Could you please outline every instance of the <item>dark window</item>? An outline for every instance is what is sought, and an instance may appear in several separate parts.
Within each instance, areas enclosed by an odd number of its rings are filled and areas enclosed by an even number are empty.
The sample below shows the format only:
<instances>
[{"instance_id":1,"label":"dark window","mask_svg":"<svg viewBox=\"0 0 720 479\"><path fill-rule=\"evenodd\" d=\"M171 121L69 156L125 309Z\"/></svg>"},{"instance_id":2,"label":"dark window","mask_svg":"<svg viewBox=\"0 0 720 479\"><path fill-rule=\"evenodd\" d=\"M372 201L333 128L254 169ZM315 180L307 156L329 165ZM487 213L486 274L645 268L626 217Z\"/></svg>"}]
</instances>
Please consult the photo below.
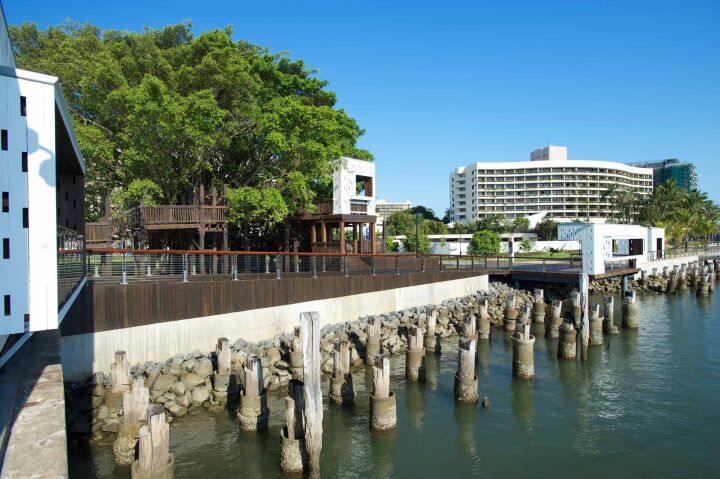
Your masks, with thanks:
<instances>
[{"instance_id":1,"label":"dark window","mask_svg":"<svg viewBox=\"0 0 720 479\"><path fill-rule=\"evenodd\" d=\"M29 212L28 208L23 208L23 215L22 219L23 223L23 228L28 228L29 226Z\"/></svg>"},{"instance_id":2,"label":"dark window","mask_svg":"<svg viewBox=\"0 0 720 479\"><path fill-rule=\"evenodd\" d=\"M9 192L2 192L2 212L5 213L9 212Z\"/></svg>"},{"instance_id":3,"label":"dark window","mask_svg":"<svg viewBox=\"0 0 720 479\"><path fill-rule=\"evenodd\" d=\"M21 157L21 171L25 173L27 173L28 169L28 153L26 152L22 152Z\"/></svg>"},{"instance_id":4,"label":"dark window","mask_svg":"<svg viewBox=\"0 0 720 479\"><path fill-rule=\"evenodd\" d=\"M2 245L2 251L3 259L9 259L10 257L10 239L8 238L3 238Z\"/></svg>"},{"instance_id":5,"label":"dark window","mask_svg":"<svg viewBox=\"0 0 720 479\"><path fill-rule=\"evenodd\" d=\"M73 175L72 180L73 185L77 184L76 183L76 177L77 176Z\"/></svg>"},{"instance_id":6,"label":"dark window","mask_svg":"<svg viewBox=\"0 0 720 479\"><path fill-rule=\"evenodd\" d=\"M4 129L0 130L0 146L2 150L8 150L8 130Z\"/></svg>"},{"instance_id":7,"label":"dark window","mask_svg":"<svg viewBox=\"0 0 720 479\"><path fill-rule=\"evenodd\" d=\"M5 295L4 298L4 315L6 316L10 316L11 312L11 299L10 295Z\"/></svg>"},{"instance_id":8,"label":"dark window","mask_svg":"<svg viewBox=\"0 0 720 479\"><path fill-rule=\"evenodd\" d=\"M76 209L76 200L73 200L73 209Z\"/></svg>"},{"instance_id":9,"label":"dark window","mask_svg":"<svg viewBox=\"0 0 720 479\"><path fill-rule=\"evenodd\" d=\"M26 98L25 96L21 96L20 99L20 108L21 116L27 116L26 107Z\"/></svg>"},{"instance_id":10,"label":"dark window","mask_svg":"<svg viewBox=\"0 0 720 479\"><path fill-rule=\"evenodd\" d=\"M61 214L60 208L57 208L57 218L60 218Z\"/></svg>"},{"instance_id":11,"label":"dark window","mask_svg":"<svg viewBox=\"0 0 720 479\"><path fill-rule=\"evenodd\" d=\"M69 218L68 220L67 218L65 223L67 224L65 224L66 228L69 228Z\"/></svg>"},{"instance_id":12,"label":"dark window","mask_svg":"<svg viewBox=\"0 0 720 479\"><path fill-rule=\"evenodd\" d=\"M65 201L69 201L69 195L67 191L65 194Z\"/></svg>"}]
</instances>

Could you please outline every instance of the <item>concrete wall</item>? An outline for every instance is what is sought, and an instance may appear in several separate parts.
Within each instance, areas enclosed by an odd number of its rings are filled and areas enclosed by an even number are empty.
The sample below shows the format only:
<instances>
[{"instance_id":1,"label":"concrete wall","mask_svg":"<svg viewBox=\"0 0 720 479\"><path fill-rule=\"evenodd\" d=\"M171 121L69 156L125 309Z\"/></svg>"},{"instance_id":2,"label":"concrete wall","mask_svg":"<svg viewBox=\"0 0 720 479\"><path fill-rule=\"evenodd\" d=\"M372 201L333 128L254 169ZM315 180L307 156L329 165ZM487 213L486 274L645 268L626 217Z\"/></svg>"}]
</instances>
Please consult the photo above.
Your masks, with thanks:
<instances>
[{"instance_id":1,"label":"concrete wall","mask_svg":"<svg viewBox=\"0 0 720 479\"><path fill-rule=\"evenodd\" d=\"M470 294L488 287L487 275L382 291L219 315L100 332L65 336L61 338L61 352L64 377L68 380L80 380L97 371L107 371L116 350L125 350L131 363L142 362L149 360L164 361L175 354L194 350L213 351L217 338L225 336L233 342L240 338L253 342L268 339L278 334L292 331L293 327L299 324L299 313L307 311L319 311L323 325L355 320L363 316L383 313L426 304L437 304L445 300Z\"/></svg>"}]
</instances>

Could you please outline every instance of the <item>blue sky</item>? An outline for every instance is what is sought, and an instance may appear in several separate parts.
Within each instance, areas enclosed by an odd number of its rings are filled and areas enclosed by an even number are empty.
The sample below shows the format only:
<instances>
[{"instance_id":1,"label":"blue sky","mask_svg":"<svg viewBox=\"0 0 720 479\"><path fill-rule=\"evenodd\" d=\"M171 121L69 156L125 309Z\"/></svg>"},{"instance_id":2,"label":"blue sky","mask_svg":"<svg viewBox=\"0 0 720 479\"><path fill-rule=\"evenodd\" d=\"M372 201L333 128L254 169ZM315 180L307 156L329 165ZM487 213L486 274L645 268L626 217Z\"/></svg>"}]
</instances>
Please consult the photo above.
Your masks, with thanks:
<instances>
[{"instance_id":1,"label":"blue sky","mask_svg":"<svg viewBox=\"0 0 720 479\"><path fill-rule=\"evenodd\" d=\"M236 36L278 51L285 51L315 67L338 95L340 103L367 131L360 144L375 153L378 172L378 195L389 200L408 200L434 208L440 217L448 204L447 177L452 168L477 161L527 160L531 149L549 143L568 146L571 159L598 159L624 162L676 158L696 163L701 188L720 203L720 59L720 1L520 1L508 0L464 2L234 1L55 1L3 0L9 23L36 21L41 27L58 24L68 18L108 28L135 30L191 20L195 33L232 24Z\"/></svg>"}]
</instances>

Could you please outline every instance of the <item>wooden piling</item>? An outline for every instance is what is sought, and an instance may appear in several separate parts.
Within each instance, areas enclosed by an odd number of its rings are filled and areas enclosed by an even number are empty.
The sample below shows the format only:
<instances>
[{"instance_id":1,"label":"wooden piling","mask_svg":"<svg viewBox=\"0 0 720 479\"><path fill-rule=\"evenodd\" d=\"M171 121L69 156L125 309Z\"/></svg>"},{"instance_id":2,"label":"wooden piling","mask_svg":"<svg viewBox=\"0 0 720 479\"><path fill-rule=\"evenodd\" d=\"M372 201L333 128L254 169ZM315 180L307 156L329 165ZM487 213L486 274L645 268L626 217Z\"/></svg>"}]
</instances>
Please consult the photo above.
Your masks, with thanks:
<instances>
[{"instance_id":1,"label":"wooden piling","mask_svg":"<svg viewBox=\"0 0 720 479\"><path fill-rule=\"evenodd\" d=\"M603 334L612 335L619 334L619 331L617 327L614 323L614 296L604 296L603 300L604 306L603 330Z\"/></svg>"},{"instance_id":2,"label":"wooden piling","mask_svg":"<svg viewBox=\"0 0 720 479\"><path fill-rule=\"evenodd\" d=\"M333 364L334 368L330 383L329 399L338 404L351 404L355 398L355 392L352 377L350 373L350 343L346 340L336 340L333 353Z\"/></svg>"},{"instance_id":3,"label":"wooden piling","mask_svg":"<svg viewBox=\"0 0 720 479\"><path fill-rule=\"evenodd\" d=\"M382 320L376 317L369 317L366 328L367 337L366 350L366 365L373 365L375 356L381 352L380 340L381 336Z\"/></svg>"},{"instance_id":4,"label":"wooden piling","mask_svg":"<svg viewBox=\"0 0 720 479\"><path fill-rule=\"evenodd\" d=\"M516 300L514 295L511 295L507 298L505 306L503 326L505 331L514 331L518 314L518 310L516 307Z\"/></svg>"},{"instance_id":5,"label":"wooden piling","mask_svg":"<svg viewBox=\"0 0 720 479\"><path fill-rule=\"evenodd\" d=\"M301 313L301 336L304 355L304 389L305 415L305 438L310 477L320 478L320 458L322 446L322 437L323 431L322 426L323 412L321 386L320 316L316 312Z\"/></svg>"},{"instance_id":6,"label":"wooden piling","mask_svg":"<svg viewBox=\"0 0 720 479\"><path fill-rule=\"evenodd\" d=\"M435 308L426 315L426 332L424 336L424 347L426 352L433 354L439 354L441 350L439 341L436 335L437 315L437 310Z\"/></svg>"},{"instance_id":7,"label":"wooden piling","mask_svg":"<svg viewBox=\"0 0 720 479\"><path fill-rule=\"evenodd\" d=\"M473 403L478 401L478 379L475 371L476 343L475 339L469 339L461 336L459 339L458 356L458 369L455 378L454 386L455 400L459 402L468 403Z\"/></svg>"},{"instance_id":8,"label":"wooden piling","mask_svg":"<svg viewBox=\"0 0 720 479\"><path fill-rule=\"evenodd\" d=\"M476 327L478 339L482 340L486 340L490 339L492 329L491 324L490 317L488 311L488 301L484 300L478 307L477 325Z\"/></svg>"},{"instance_id":9,"label":"wooden piling","mask_svg":"<svg viewBox=\"0 0 720 479\"><path fill-rule=\"evenodd\" d=\"M141 427L139 433L139 459L132 464L131 475L133 479L172 479L174 475L174 456L169 452L169 425L166 421L164 406L160 404L154 404L147 409L146 424Z\"/></svg>"},{"instance_id":10,"label":"wooden piling","mask_svg":"<svg viewBox=\"0 0 720 479\"><path fill-rule=\"evenodd\" d=\"M239 398L239 406L237 414L241 431L256 431L268 427L269 410L267 406L267 400L261 362L259 358L253 355L248 358L246 363L243 368L245 377L244 387Z\"/></svg>"},{"instance_id":11,"label":"wooden piling","mask_svg":"<svg viewBox=\"0 0 720 479\"><path fill-rule=\"evenodd\" d=\"M132 380L129 390L123 392L123 416L119 426L117 437L113 444L113 451L117 465L132 465L135 459L135 449L138 439L141 423L146 417L147 411L149 404L149 390L144 384L144 379L141 377Z\"/></svg>"},{"instance_id":12,"label":"wooden piling","mask_svg":"<svg viewBox=\"0 0 720 479\"><path fill-rule=\"evenodd\" d=\"M373 366L373 389L370 395L370 428L377 430L388 430L393 429L397 426L396 398L394 394L390 389L390 369L389 360L381 354L377 354L375 358Z\"/></svg>"},{"instance_id":13,"label":"wooden piling","mask_svg":"<svg viewBox=\"0 0 720 479\"><path fill-rule=\"evenodd\" d=\"M424 341L422 329L415 325L408 326L408 346L406 350L406 379L410 382L421 382L425 380L426 373L424 364L425 354Z\"/></svg>"},{"instance_id":14,"label":"wooden piling","mask_svg":"<svg viewBox=\"0 0 720 479\"><path fill-rule=\"evenodd\" d=\"M293 379L303 380L303 360L302 345L300 337L301 332L299 327L294 327L293 336L291 340L290 351L288 352L289 366L289 370Z\"/></svg>"},{"instance_id":15,"label":"wooden piling","mask_svg":"<svg viewBox=\"0 0 720 479\"><path fill-rule=\"evenodd\" d=\"M307 465L307 455L305 449L304 412L303 382L293 379L288 386L288 395L285 399L286 403L285 427L281 428L281 443L280 462L281 468L284 472L297 473L302 472Z\"/></svg>"},{"instance_id":16,"label":"wooden piling","mask_svg":"<svg viewBox=\"0 0 720 479\"><path fill-rule=\"evenodd\" d=\"M533 308L532 310L533 322L539 324L545 322L546 308L546 304L544 301L544 289L534 289L533 294Z\"/></svg>"},{"instance_id":17,"label":"wooden piling","mask_svg":"<svg viewBox=\"0 0 720 479\"><path fill-rule=\"evenodd\" d=\"M229 401L234 401L237 396L237 390L236 381L232 381L234 377L231 373L232 365L232 353L229 341L227 338L222 337L218 339L216 346L217 370L213 373L212 380L212 394L215 402L219 403L223 406L227 405Z\"/></svg>"}]
</instances>

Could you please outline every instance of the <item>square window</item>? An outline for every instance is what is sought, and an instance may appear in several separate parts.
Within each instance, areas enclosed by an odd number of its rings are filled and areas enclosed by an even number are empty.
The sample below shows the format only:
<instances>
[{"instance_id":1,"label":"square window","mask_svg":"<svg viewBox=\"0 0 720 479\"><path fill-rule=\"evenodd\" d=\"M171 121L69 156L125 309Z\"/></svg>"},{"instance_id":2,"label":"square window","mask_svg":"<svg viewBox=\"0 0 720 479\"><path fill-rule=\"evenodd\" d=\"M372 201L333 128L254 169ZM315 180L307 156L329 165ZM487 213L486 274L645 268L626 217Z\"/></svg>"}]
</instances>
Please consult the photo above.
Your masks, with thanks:
<instances>
[{"instance_id":1,"label":"square window","mask_svg":"<svg viewBox=\"0 0 720 479\"><path fill-rule=\"evenodd\" d=\"M25 96L21 96L20 99L20 112L23 117L27 116L26 106L26 98Z\"/></svg>"}]
</instances>

